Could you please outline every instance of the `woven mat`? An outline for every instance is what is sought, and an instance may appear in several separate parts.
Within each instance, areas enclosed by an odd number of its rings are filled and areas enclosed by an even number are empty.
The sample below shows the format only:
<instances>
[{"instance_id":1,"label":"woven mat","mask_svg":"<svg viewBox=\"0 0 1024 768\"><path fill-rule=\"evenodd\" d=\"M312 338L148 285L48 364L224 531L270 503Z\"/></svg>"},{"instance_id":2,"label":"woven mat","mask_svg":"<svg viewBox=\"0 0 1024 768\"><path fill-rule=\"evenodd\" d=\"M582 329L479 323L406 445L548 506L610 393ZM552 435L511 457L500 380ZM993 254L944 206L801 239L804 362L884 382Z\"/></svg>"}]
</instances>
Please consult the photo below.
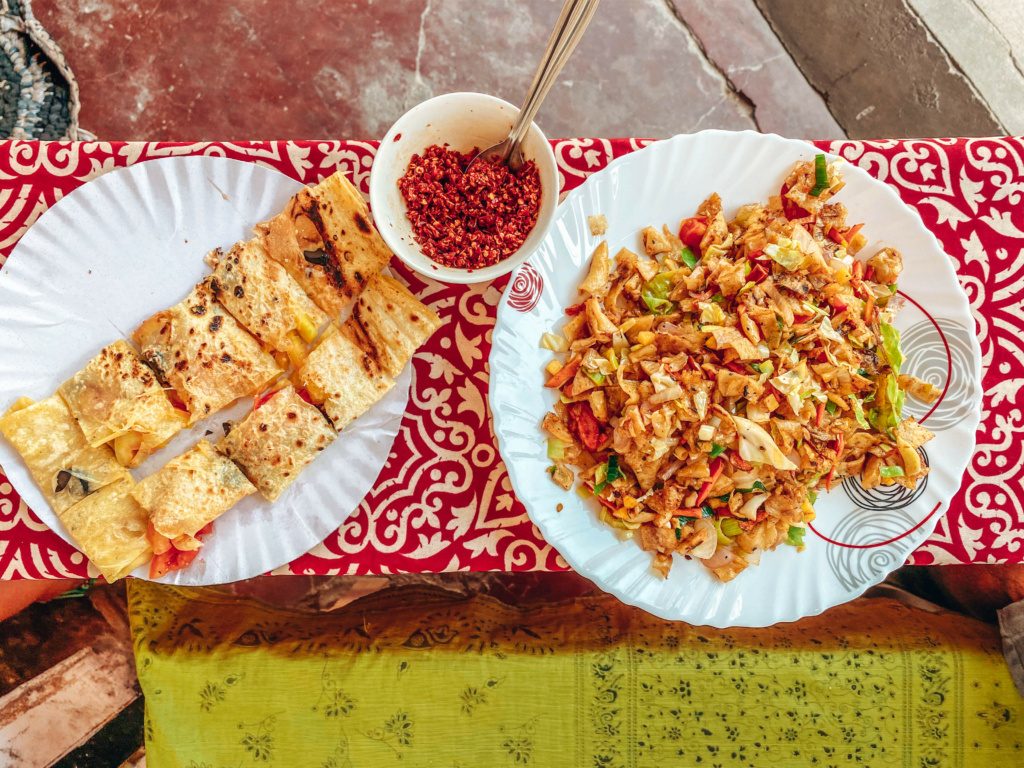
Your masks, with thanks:
<instances>
[{"instance_id":1,"label":"woven mat","mask_svg":"<svg viewBox=\"0 0 1024 768\"><path fill-rule=\"evenodd\" d=\"M79 101L77 84L61 50L32 14L31 0L0 0L0 139L76 140L90 137L78 128Z\"/></svg>"}]
</instances>

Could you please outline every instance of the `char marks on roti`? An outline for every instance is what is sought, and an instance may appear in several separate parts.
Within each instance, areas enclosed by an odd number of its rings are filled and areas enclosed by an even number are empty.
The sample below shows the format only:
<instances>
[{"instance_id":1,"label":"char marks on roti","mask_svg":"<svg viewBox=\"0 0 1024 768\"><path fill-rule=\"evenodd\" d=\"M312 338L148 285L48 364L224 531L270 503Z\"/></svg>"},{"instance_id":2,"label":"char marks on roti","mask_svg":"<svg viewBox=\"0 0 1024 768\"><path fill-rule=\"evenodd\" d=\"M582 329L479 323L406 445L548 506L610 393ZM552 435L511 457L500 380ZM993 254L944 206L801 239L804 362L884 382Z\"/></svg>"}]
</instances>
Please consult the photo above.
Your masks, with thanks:
<instances>
[{"instance_id":1,"label":"char marks on roti","mask_svg":"<svg viewBox=\"0 0 1024 768\"><path fill-rule=\"evenodd\" d=\"M336 428L340 431L385 394L396 383L387 373L381 370L375 359L358 345L346 332L335 329L329 335L325 334L318 345L310 354L299 374L301 381L314 399L323 404L324 409Z\"/></svg>"},{"instance_id":2,"label":"char marks on roti","mask_svg":"<svg viewBox=\"0 0 1024 768\"><path fill-rule=\"evenodd\" d=\"M359 193L341 173L335 173L316 186L303 189L290 200L284 212L254 228L257 238L272 258L281 263L292 277L327 314L336 319L351 300L361 292L367 280L382 269L393 254L370 223L368 208Z\"/></svg>"},{"instance_id":3,"label":"char marks on roti","mask_svg":"<svg viewBox=\"0 0 1024 768\"><path fill-rule=\"evenodd\" d=\"M240 397L248 395L280 374L281 370L274 361L216 300L208 281L199 284L183 302L148 319L132 335L141 348L143 356L175 390L190 411L193 422L216 412Z\"/></svg>"},{"instance_id":4,"label":"char marks on roti","mask_svg":"<svg viewBox=\"0 0 1024 768\"><path fill-rule=\"evenodd\" d=\"M346 331L366 353L372 356L383 371L396 378L415 351L442 323L435 313L415 298L408 289L396 280L378 273L369 280L366 288L356 301L352 314L344 325Z\"/></svg>"},{"instance_id":5,"label":"char marks on roti","mask_svg":"<svg viewBox=\"0 0 1024 768\"><path fill-rule=\"evenodd\" d=\"M291 386L286 386L277 392L230 431L218 444L217 448L238 464L247 477L269 501L275 501L280 495L319 454L338 437L337 431L318 409L301 398Z\"/></svg>"}]
</instances>

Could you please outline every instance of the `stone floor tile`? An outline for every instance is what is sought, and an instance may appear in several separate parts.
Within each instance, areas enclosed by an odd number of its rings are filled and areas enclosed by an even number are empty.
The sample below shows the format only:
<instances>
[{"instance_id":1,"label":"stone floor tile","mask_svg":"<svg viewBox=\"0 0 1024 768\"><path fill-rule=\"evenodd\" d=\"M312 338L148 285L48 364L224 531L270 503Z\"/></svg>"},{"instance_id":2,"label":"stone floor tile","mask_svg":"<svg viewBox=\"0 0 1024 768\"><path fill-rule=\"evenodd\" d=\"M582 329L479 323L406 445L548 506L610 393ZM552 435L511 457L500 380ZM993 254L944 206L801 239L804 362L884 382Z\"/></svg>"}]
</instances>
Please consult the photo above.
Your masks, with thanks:
<instances>
[{"instance_id":1,"label":"stone floor tile","mask_svg":"<svg viewBox=\"0 0 1024 768\"><path fill-rule=\"evenodd\" d=\"M994 135L1000 128L991 112L922 23L904 3L887 0L864 0L856 4L836 2L813 4L813 14L806 0L755 0L761 10L813 87L824 95L830 111L851 138L886 138Z\"/></svg>"},{"instance_id":2,"label":"stone floor tile","mask_svg":"<svg viewBox=\"0 0 1024 768\"><path fill-rule=\"evenodd\" d=\"M754 119L759 130L796 138L821 139L841 139L846 135L830 112L821 95L810 86L752 0L665 0L674 4L676 14L698 40L710 64L722 72L736 90L751 103Z\"/></svg>"},{"instance_id":3,"label":"stone floor tile","mask_svg":"<svg viewBox=\"0 0 1024 768\"><path fill-rule=\"evenodd\" d=\"M1024 134L1024 73L1015 60L1012 42L1016 44L1018 55L1024 55L1024 4L1015 3L967 0L909 0L911 6L990 109L1000 124L1002 132L1014 135ZM985 9L992 13L991 17L986 14ZM1001 29L997 23L1006 24Z\"/></svg>"}]
</instances>

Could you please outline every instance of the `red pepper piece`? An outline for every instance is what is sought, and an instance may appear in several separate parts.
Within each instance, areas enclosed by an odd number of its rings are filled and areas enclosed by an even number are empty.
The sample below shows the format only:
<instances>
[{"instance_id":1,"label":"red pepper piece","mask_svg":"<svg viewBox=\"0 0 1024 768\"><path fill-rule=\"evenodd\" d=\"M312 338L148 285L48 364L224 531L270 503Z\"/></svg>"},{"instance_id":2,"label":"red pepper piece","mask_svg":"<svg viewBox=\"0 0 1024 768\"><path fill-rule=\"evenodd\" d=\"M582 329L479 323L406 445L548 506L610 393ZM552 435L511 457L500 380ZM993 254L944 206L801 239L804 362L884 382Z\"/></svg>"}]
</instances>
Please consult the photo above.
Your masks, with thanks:
<instances>
[{"instance_id":1,"label":"red pepper piece","mask_svg":"<svg viewBox=\"0 0 1024 768\"><path fill-rule=\"evenodd\" d=\"M790 189L789 184L783 184L780 193L784 215L790 220L807 218L811 216L809 212L785 196Z\"/></svg>"},{"instance_id":2,"label":"red pepper piece","mask_svg":"<svg viewBox=\"0 0 1024 768\"><path fill-rule=\"evenodd\" d=\"M605 440L601 427L588 402L582 401L567 405L567 426L569 430L588 450L593 451L597 450Z\"/></svg>"},{"instance_id":3,"label":"red pepper piece","mask_svg":"<svg viewBox=\"0 0 1024 768\"><path fill-rule=\"evenodd\" d=\"M571 316L575 316L579 314L585 307L584 303L580 303L567 307L565 310L565 314Z\"/></svg>"},{"instance_id":4,"label":"red pepper piece","mask_svg":"<svg viewBox=\"0 0 1024 768\"><path fill-rule=\"evenodd\" d=\"M300 388L297 393L299 397L311 405L315 405L307 389L305 388Z\"/></svg>"},{"instance_id":5,"label":"red pepper piece","mask_svg":"<svg viewBox=\"0 0 1024 768\"><path fill-rule=\"evenodd\" d=\"M278 390L273 390L254 397L254 404L253 411L257 410L270 400L273 396L277 394Z\"/></svg>"},{"instance_id":6,"label":"red pepper piece","mask_svg":"<svg viewBox=\"0 0 1024 768\"><path fill-rule=\"evenodd\" d=\"M679 238L685 245L698 254L700 253L700 244L707 230L707 219L704 217L692 217L682 221L679 233Z\"/></svg>"},{"instance_id":7,"label":"red pepper piece","mask_svg":"<svg viewBox=\"0 0 1024 768\"><path fill-rule=\"evenodd\" d=\"M758 263L751 271L747 278L751 282L758 284L768 278L769 274L768 270L762 265Z\"/></svg>"},{"instance_id":8,"label":"red pepper piece","mask_svg":"<svg viewBox=\"0 0 1024 768\"><path fill-rule=\"evenodd\" d=\"M817 411L816 426L821 427L823 422L825 411L826 402L822 402L818 404Z\"/></svg>"}]
</instances>

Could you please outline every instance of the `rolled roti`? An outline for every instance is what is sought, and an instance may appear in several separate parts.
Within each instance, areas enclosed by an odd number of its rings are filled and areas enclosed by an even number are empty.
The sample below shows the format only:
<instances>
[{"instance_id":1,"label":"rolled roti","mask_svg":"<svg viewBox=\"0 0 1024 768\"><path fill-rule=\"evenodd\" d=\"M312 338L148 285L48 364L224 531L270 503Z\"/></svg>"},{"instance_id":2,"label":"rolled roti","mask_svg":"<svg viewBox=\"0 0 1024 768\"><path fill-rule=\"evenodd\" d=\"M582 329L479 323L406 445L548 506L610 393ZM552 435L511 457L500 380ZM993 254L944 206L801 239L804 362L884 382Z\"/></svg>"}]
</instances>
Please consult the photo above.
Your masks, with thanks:
<instances>
[{"instance_id":1,"label":"rolled roti","mask_svg":"<svg viewBox=\"0 0 1024 768\"><path fill-rule=\"evenodd\" d=\"M137 503L131 493L135 486L134 480L129 476L102 488L67 509L60 517L76 544L110 583L123 577L152 558L152 549L146 537L149 516L145 509Z\"/></svg>"},{"instance_id":2,"label":"rolled roti","mask_svg":"<svg viewBox=\"0 0 1024 768\"><path fill-rule=\"evenodd\" d=\"M382 397L396 383L389 375L381 370L373 357L360 348L347 333L339 330L335 326L324 334L299 372L300 379L314 401L322 404L334 427L340 431Z\"/></svg>"},{"instance_id":3,"label":"rolled roti","mask_svg":"<svg viewBox=\"0 0 1024 768\"><path fill-rule=\"evenodd\" d=\"M380 271L390 260L392 253L372 224L366 204L358 192L339 170L314 187L303 189L291 199L283 212L271 220L258 224L254 229L258 239L272 258L279 262L314 301L332 318L338 319L342 311L361 290L370 276Z\"/></svg>"},{"instance_id":4,"label":"rolled roti","mask_svg":"<svg viewBox=\"0 0 1024 768\"><path fill-rule=\"evenodd\" d=\"M337 431L316 407L307 402L289 385L278 391L231 430L218 444L218 449L235 462L266 499L273 502L323 450L337 438Z\"/></svg>"},{"instance_id":5,"label":"rolled roti","mask_svg":"<svg viewBox=\"0 0 1024 768\"><path fill-rule=\"evenodd\" d=\"M227 254L216 249L206 259L215 270L210 285L218 301L252 334L269 347L286 353L299 366L306 353L305 344L314 341L320 327L330 319L303 291L282 265L271 259L257 238L245 243L236 243Z\"/></svg>"},{"instance_id":6,"label":"rolled roti","mask_svg":"<svg viewBox=\"0 0 1024 768\"><path fill-rule=\"evenodd\" d=\"M189 423L189 414L175 408L154 373L124 340L118 340L104 349L80 371L61 385L58 390L84 433L86 440L94 446L113 441L115 456L124 466L135 467Z\"/></svg>"},{"instance_id":7,"label":"rolled roti","mask_svg":"<svg viewBox=\"0 0 1024 768\"><path fill-rule=\"evenodd\" d=\"M107 485L131 476L116 460L111 450L106 445L90 446L68 406L57 393L37 403L26 397L20 398L0 419L0 430L20 453L44 497L59 516L73 505Z\"/></svg>"},{"instance_id":8,"label":"rolled roti","mask_svg":"<svg viewBox=\"0 0 1024 768\"><path fill-rule=\"evenodd\" d=\"M184 302L148 318L132 335L142 350L142 356L175 390L191 413L192 422L204 418L264 385L282 372L276 363L216 300L208 283L199 283Z\"/></svg>"},{"instance_id":9,"label":"rolled roti","mask_svg":"<svg viewBox=\"0 0 1024 768\"><path fill-rule=\"evenodd\" d=\"M232 461L217 452L205 438L187 452L171 460L159 471L141 481L132 492L133 496L149 513L155 531L172 540L183 535L191 537L230 508L238 501L256 490Z\"/></svg>"},{"instance_id":10,"label":"rolled roti","mask_svg":"<svg viewBox=\"0 0 1024 768\"><path fill-rule=\"evenodd\" d=\"M397 377L415 351L443 323L430 308L423 304L401 283L383 274L376 274L371 277L364 290L357 299L351 315L344 325L349 335L379 364L380 368L392 377Z\"/></svg>"}]
</instances>

